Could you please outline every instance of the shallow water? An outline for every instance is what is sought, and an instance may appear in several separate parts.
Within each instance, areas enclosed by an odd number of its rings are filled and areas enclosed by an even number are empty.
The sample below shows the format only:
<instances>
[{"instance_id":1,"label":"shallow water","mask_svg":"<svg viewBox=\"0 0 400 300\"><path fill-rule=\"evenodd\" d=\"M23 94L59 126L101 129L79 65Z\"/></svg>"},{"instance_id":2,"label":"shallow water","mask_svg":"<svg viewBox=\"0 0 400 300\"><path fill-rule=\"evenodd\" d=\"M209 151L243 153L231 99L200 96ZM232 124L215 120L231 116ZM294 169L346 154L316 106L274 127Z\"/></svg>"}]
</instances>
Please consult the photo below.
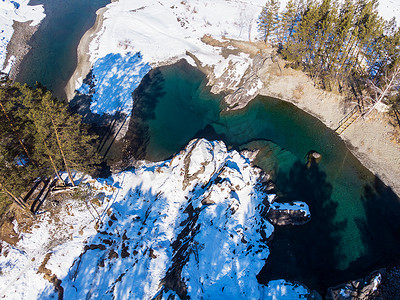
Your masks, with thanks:
<instances>
[{"instance_id":1,"label":"shallow water","mask_svg":"<svg viewBox=\"0 0 400 300\"><path fill-rule=\"evenodd\" d=\"M128 137L131 144L131 153L137 157L155 161L167 159L180 150L194 137L223 140L228 146L237 149L261 149L255 163L273 175L281 196L285 201L300 200L309 204L313 220L304 226L278 228L270 246L271 254L259 276L260 282L281 278L300 281L322 292L328 287L346 280L361 277L373 269L398 260L396 248L400 246L400 226L395 221L400 215L399 200L391 190L386 187L353 156L339 137L315 118L284 101L265 97L258 97L242 110L226 112L221 105L223 96L210 94L203 75L196 69L182 61L175 65L152 70L134 93L134 107ZM318 166L305 167L305 158L310 149L322 154L322 160Z\"/></svg>"},{"instance_id":2,"label":"shallow water","mask_svg":"<svg viewBox=\"0 0 400 300\"><path fill-rule=\"evenodd\" d=\"M76 67L77 61L76 49L83 34L94 24L96 16L95 11L109 3L111 0L31 0L29 4L34 5L43 4L45 10L46 16L33 36L29 44L32 48L22 61L16 80L20 82L24 82L34 86L36 80L51 90L59 98L65 98L64 88Z\"/></svg>"}]
</instances>

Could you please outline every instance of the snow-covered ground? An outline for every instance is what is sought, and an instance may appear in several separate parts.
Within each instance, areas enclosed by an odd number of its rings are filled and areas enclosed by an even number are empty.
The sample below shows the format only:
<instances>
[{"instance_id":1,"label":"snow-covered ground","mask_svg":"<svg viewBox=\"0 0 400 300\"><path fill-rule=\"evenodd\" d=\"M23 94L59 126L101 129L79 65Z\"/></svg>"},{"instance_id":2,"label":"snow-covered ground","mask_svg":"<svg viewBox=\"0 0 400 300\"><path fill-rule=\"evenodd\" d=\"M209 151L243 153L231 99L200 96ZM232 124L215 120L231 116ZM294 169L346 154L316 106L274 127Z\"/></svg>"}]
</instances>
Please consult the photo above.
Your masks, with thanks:
<instances>
[{"instance_id":1,"label":"snow-covered ground","mask_svg":"<svg viewBox=\"0 0 400 300\"><path fill-rule=\"evenodd\" d=\"M119 54L123 57L132 53L141 53L144 64L156 66L184 58L194 65L195 63L187 52L196 56L203 66L209 66L213 71L213 84L216 92L222 89L234 91L240 87L242 77L251 65L252 61L248 55L233 51L228 54L222 53L221 47L208 45L202 41L202 37L208 35L220 41L226 38L248 41L258 39L257 19L265 0L187 0L183 1L169 0L164 1L150 0L119 0L108 5L104 15L104 22L89 46L90 61L94 67L97 61L111 54ZM115 102L111 103L112 109L107 108L110 96L99 91L100 87L95 89L92 105L93 111L100 114L116 110ZM399 15L400 1L392 0L380 0L379 13L387 19ZM127 59L125 65L120 64L116 74L123 74L127 69L136 73L134 82L139 82L145 74L139 65L129 64ZM132 101L130 93L115 94L126 106L120 107L121 111L129 114ZM255 96L263 85L261 82L255 82L248 92ZM126 77L123 75L111 78L110 85L119 86ZM98 73L93 69L93 74L101 81L109 75L103 71ZM77 81L75 88L82 92L81 81ZM113 70L113 65L106 66L103 61L103 69ZM132 92L138 86L134 84L128 89ZM282 0L281 9L285 7L287 0Z\"/></svg>"},{"instance_id":2,"label":"snow-covered ground","mask_svg":"<svg viewBox=\"0 0 400 300\"><path fill-rule=\"evenodd\" d=\"M95 61L92 70L93 77L92 82L95 86L90 108L93 113L101 114L106 113L112 115L118 111L122 111L129 115L132 109L132 91L136 89L142 79L148 72L151 68L149 64L143 62L140 52L136 53L127 53L124 55L111 53ZM91 93L90 85L82 84L77 91L83 94L87 94Z\"/></svg>"},{"instance_id":3,"label":"snow-covered ground","mask_svg":"<svg viewBox=\"0 0 400 300\"><path fill-rule=\"evenodd\" d=\"M123 57L132 53L141 53L143 62L155 66L184 58L194 65L195 61L186 54L189 52L197 57L203 65L213 68L216 77L229 77L229 81L224 88L235 90L239 83L244 73L251 64L251 60L249 56L242 53L221 54L221 47L217 47L206 44L201 40L203 36L209 35L220 40L224 38L230 38L238 40L255 40L257 36L257 19L265 0L235 0L231 1L223 0L192 0L184 1L168 0L164 1L148 0L131 1L127 0L121 0L107 5L102 26L89 45L90 61L94 67L97 61L111 54L119 54ZM95 86L95 93L92 106L97 113L109 112L107 105L109 97L104 97ZM145 73L141 73L134 65L128 63L119 66L117 72L122 74L124 69L135 70L144 77ZM129 113L128 109L131 105L132 98L127 94L129 99L123 100L128 105L121 110ZM111 85L120 85L120 78L114 77ZM93 71L93 75L97 78L109 75ZM82 91L79 80L75 88ZM132 84L131 93L136 86ZM107 68L112 69L111 64ZM140 83L141 77L137 77ZM257 92L259 84L257 89L252 92Z\"/></svg>"},{"instance_id":4,"label":"snow-covered ground","mask_svg":"<svg viewBox=\"0 0 400 300\"><path fill-rule=\"evenodd\" d=\"M8 299L44 299L57 297L53 287L38 271L48 270L49 276L54 274L61 280L65 299L151 299L159 292L164 300L170 295L186 295L194 299L292 299L305 298L309 292L305 287L283 281L273 281L267 286L260 285L255 278L270 253L266 241L273 232L273 226L260 215L268 209L263 203L264 198L275 199L273 195L266 195L257 185L261 170L250 165L250 158L235 151L228 151L223 142L210 142L203 139L191 141L186 148L170 160L156 163L144 163L132 171L117 174L102 182L87 179L83 185L90 185L95 197L101 200L97 210L102 217L103 225L96 232L93 220L84 203L77 200L65 200L59 213L51 216L49 212L41 214L29 233L21 233L21 239L15 247L1 242L0 269L0 293ZM96 214L91 206L92 214Z\"/></svg>"},{"instance_id":5,"label":"snow-covered ground","mask_svg":"<svg viewBox=\"0 0 400 300\"><path fill-rule=\"evenodd\" d=\"M13 58L10 58L11 61L5 62L6 58L6 49L9 42L12 36L14 31L12 26L14 21L23 22L32 21L31 26L35 26L39 24L41 20L45 17L43 5L38 5L34 6L28 5L29 0L0 0L0 71L7 73L9 72Z\"/></svg>"}]
</instances>

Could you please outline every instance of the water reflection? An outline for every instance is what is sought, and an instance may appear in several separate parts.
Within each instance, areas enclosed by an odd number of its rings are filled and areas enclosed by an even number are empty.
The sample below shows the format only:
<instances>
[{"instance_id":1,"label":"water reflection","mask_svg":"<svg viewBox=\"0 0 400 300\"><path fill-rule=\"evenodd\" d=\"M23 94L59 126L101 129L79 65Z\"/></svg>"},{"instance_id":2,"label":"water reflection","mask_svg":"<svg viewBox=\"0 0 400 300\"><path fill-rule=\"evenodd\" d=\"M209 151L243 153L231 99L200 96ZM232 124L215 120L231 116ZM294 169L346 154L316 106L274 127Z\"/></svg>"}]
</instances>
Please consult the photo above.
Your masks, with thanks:
<instances>
[{"instance_id":1,"label":"water reflection","mask_svg":"<svg viewBox=\"0 0 400 300\"><path fill-rule=\"evenodd\" d=\"M292 201L297 200L306 202L309 206L312 218L310 222L303 226L276 228L275 237L270 246L271 253L264 267L258 275L260 282L265 283L271 280L283 278L292 281L299 280L311 288L322 291L332 283L332 270L335 270L342 257L338 253L338 248L342 232L347 223L336 221L338 203L332 200L332 186L327 180L326 173L320 170L319 166L314 161L308 166L298 160L287 174L283 173L278 174L280 184L279 187L282 194L281 198L286 201Z\"/></svg>"}]
</instances>

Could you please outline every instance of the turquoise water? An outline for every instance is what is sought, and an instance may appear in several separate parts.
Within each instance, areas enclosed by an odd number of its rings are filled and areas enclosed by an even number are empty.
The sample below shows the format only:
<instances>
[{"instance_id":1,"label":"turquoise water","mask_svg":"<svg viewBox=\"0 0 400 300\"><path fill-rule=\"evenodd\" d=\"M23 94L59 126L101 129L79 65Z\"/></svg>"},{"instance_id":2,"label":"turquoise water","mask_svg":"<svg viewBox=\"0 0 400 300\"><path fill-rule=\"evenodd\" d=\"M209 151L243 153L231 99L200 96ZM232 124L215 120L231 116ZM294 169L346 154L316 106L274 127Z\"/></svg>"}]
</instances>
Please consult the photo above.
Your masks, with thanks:
<instances>
[{"instance_id":1,"label":"turquoise water","mask_svg":"<svg viewBox=\"0 0 400 300\"><path fill-rule=\"evenodd\" d=\"M309 203L313 219L305 226L278 228L271 244L271 255L259 276L261 283L276 278L283 278L302 281L311 287L323 291L327 286L361 275L374 268L398 258L396 247L400 246L399 239L400 226L389 220L398 218L400 210L398 198L356 159L337 135L316 119L286 102L266 97L258 97L242 110L226 112L221 104L223 96L210 94L203 74L183 61L175 65L161 68L151 72L133 94L135 106L128 136L134 156L155 161L166 159L183 148L191 138L198 137L223 140L231 149L261 149L255 163L272 174L283 200L300 200ZM322 160L319 165L305 166L305 158L310 149L322 153ZM386 232L383 239L381 231Z\"/></svg>"},{"instance_id":2,"label":"turquoise water","mask_svg":"<svg viewBox=\"0 0 400 300\"><path fill-rule=\"evenodd\" d=\"M37 81L51 90L59 98L65 98L64 88L76 67L77 61L76 49L83 34L94 24L96 15L95 11L109 3L111 0L31 0L29 3L33 5L43 4L45 10L46 16L40 25L38 30L33 36L29 44L33 47L22 61L19 73L16 80L20 82L25 82L32 86Z\"/></svg>"}]
</instances>

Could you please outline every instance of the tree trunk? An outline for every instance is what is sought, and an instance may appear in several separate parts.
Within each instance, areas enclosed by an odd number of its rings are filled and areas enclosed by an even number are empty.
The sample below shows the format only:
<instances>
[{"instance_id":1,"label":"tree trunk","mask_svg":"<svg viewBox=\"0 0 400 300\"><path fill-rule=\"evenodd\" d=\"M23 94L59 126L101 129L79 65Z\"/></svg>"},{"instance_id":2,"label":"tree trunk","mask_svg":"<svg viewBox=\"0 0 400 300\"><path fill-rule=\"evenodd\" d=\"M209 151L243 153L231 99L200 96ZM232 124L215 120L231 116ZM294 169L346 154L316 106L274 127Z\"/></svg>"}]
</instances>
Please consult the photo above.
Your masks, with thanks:
<instances>
[{"instance_id":1,"label":"tree trunk","mask_svg":"<svg viewBox=\"0 0 400 300\"><path fill-rule=\"evenodd\" d=\"M389 82L385 87L382 93L370 108L364 115L366 117L371 113L373 109L375 109L378 104L383 100L388 92L393 88L394 84L395 81L400 74L400 67L397 67L392 74Z\"/></svg>"},{"instance_id":2,"label":"tree trunk","mask_svg":"<svg viewBox=\"0 0 400 300\"><path fill-rule=\"evenodd\" d=\"M6 188L0 183L0 189L3 189L11 198L14 203L20 208L25 211L26 211L26 207L24 203L20 198L16 196Z\"/></svg>"},{"instance_id":3,"label":"tree trunk","mask_svg":"<svg viewBox=\"0 0 400 300\"><path fill-rule=\"evenodd\" d=\"M57 169L53 159L51 156L51 153L48 147L46 142L45 141L44 139L43 142L43 143L45 147L52 166L58 179L65 184L65 183L61 177L60 178L59 171Z\"/></svg>"},{"instance_id":4,"label":"tree trunk","mask_svg":"<svg viewBox=\"0 0 400 300\"><path fill-rule=\"evenodd\" d=\"M74 182L69 168L65 157L61 143L56 126L55 125L53 118L51 116L51 121L55 132L57 143L60 150L60 152L62 156L65 167L69 178L72 184L72 186L75 186L75 184Z\"/></svg>"}]
</instances>

